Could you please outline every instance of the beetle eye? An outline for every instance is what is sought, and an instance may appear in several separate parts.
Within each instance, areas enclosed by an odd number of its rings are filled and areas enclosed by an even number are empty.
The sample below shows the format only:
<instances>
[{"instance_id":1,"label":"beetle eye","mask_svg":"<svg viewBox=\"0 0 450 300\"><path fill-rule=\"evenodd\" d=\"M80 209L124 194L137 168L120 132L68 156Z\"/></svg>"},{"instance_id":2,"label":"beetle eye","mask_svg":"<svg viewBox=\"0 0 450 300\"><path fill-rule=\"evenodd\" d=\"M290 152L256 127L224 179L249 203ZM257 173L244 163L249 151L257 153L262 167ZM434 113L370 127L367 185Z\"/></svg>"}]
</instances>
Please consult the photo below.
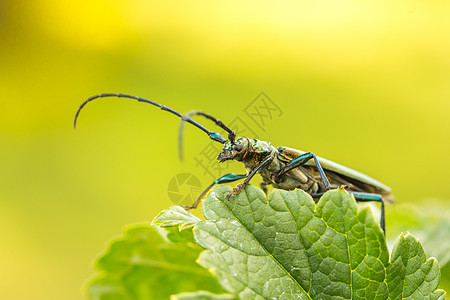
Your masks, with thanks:
<instances>
[{"instance_id":1,"label":"beetle eye","mask_svg":"<svg viewBox=\"0 0 450 300\"><path fill-rule=\"evenodd\" d=\"M232 149L239 152L240 151L243 149L243 145L241 144L236 144L232 146Z\"/></svg>"}]
</instances>

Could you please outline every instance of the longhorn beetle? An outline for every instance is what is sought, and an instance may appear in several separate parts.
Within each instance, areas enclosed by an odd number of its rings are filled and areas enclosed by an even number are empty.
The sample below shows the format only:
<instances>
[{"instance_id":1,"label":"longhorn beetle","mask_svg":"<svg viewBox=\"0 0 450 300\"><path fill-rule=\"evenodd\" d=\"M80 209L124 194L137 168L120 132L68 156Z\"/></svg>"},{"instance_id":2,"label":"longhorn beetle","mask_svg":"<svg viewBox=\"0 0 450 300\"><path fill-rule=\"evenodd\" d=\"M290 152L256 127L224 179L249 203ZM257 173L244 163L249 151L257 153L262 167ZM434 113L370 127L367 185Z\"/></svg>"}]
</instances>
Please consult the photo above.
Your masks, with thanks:
<instances>
[{"instance_id":1,"label":"longhorn beetle","mask_svg":"<svg viewBox=\"0 0 450 300\"><path fill-rule=\"evenodd\" d=\"M184 115L168 107L147 99L126 94L104 93L89 98L83 102L76 113L74 121L74 129L80 112L87 103L96 99L109 97L128 98L156 106L181 118L181 122L188 122L205 132L209 138L216 142L222 143L223 147L217 158L221 162L229 160L235 160L243 163L247 171L246 175L230 173L222 176L209 185L192 205L183 207L187 209L197 208L201 200L214 185L233 182L242 179L246 179L229 192L227 199L238 194L258 172L262 177L261 187L267 194L267 185L271 185L276 188L291 190L298 188L304 190L316 200L328 190L342 186L360 202L379 202L381 206L381 215L380 226L385 233L385 210L384 201L392 202L394 198L390 193L391 189L382 183L364 174L323 158L317 156L311 152L306 152L286 147L274 147L268 142L246 137L236 137L236 133L218 119L200 111L193 111ZM219 133L211 131L192 119L193 115L200 115L212 121L228 133L228 139L224 139ZM182 137L182 126L180 126L180 137Z\"/></svg>"}]
</instances>

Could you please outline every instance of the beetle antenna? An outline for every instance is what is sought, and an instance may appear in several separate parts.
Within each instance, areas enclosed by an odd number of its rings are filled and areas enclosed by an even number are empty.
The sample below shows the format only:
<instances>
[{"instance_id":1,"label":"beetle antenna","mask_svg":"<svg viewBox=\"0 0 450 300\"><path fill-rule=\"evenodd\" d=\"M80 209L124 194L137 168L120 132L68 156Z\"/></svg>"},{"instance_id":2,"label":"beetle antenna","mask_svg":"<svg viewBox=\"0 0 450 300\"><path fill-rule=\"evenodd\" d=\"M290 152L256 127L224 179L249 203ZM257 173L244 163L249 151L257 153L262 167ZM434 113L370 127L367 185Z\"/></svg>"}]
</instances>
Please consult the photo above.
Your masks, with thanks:
<instances>
[{"instance_id":1,"label":"beetle antenna","mask_svg":"<svg viewBox=\"0 0 450 300\"><path fill-rule=\"evenodd\" d=\"M184 125L184 121L186 121L192 117L190 116L199 115L206 117L207 119L212 120L215 124L223 129L228 132L228 138L232 144L234 144L236 135L235 132L225 125L221 120L217 119L210 115L198 110L192 110L194 111L190 111L182 116L179 128L179 159L182 161L184 157L183 154L183 147Z\"/></svg>"},{"instance_id":2,"label":"beetle antenna","mask_svg":"<svg viewBox=\"0 0 450 300\"><path fill-rule=\"evenodd\" d=\"M76 128L77 120L81 111L86 104L96 99L101 98L113 97L122 98L127 98L137 100L137 101L147 103L156 106L165 111L167 111L181 118L185 121L195 126L203 131L208 134L209 138L217 142L225 143L225 139L218 133L210 131L203 126L197 122L188 117L184 118L182 114L166 106L147 99L126 94L114 93L105 93L96 95L89 98L81 104L76 113L74 121L74 128Z\"/></svg>"},{"instance_id":3,"label":"beetle antenna","mask_svg":"<svg viewBox=\"0 0 450 300\"><path fill-rule=\"evenodd\" d=\"M228 132L228 138L231 142L233 145L236 136L235 132L225 125L221 120L217 119L212 116L201 111L191 111L189 112L183 116L181 122L186 121L192 116L195 115L200 115L205 117L210 120L212 120L215 124L223 129L227 132Z\"/></svg>"}]
</instances>

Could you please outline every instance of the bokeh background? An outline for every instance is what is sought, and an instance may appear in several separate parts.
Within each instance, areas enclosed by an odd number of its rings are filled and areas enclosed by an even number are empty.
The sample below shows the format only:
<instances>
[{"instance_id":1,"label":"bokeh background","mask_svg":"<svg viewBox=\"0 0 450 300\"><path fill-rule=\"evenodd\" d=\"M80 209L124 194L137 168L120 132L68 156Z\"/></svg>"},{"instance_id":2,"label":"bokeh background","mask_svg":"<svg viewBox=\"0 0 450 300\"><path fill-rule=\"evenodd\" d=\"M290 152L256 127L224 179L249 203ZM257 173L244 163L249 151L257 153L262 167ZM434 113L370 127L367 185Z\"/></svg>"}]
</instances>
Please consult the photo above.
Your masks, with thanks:
<instances>
[{"instance_id":1,"label":"bokeh background","mask_svg":"<svg viewBox=\"0 0 450 300\"><path fill-rule=\"evenodd\" d=\"M450 158L450 3L446 1L281 1L277 2L241 1L212 2L208 1L108 1L104 0L72 1L41 0L29 1L2 0L0 4L0 229L0 299L83 299L82 285L94 272L92 262L112 238L119 235L126 224L148 222L161 210L172 204L166 187L176 174L186 172L196 176L204 188L212 179L195 161L210 142L204 134L190 125L186 125L185 162L178 161L177 142L178 119L147 105L130 100L102 99L89 104L80 117L77 131L72 126L75 110L87 97L103 92L123 92L152 99L183 112L198 108L226 122L245 115L245 109L262 91L283 111L282 115L268 119L264 128L253 127L259 138L283 145L309 151L367 173L392 187L399 205L430 211L439 219L448 207ZM229 166L230 171L244 172L239 163ZM215 129L210 122L200 120L206 126ZM390 218L388 226L396 227Z\"/></svg>"}]
</instances>

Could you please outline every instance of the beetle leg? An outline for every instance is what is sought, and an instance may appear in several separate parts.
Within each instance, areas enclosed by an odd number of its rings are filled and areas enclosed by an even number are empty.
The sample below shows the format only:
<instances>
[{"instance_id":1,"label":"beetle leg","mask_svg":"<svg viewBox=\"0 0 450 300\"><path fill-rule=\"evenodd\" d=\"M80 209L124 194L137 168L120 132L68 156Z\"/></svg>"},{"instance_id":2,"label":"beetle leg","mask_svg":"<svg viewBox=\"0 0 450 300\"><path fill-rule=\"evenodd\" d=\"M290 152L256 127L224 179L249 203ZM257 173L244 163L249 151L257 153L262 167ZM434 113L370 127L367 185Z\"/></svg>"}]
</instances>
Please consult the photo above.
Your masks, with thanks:
<instances>
[{"instance_id":1,"label":"beetle leg","mask_svg":"<svg viewBox=\"0 0 450 300\"><path fill-rule=\"evenodd\" d=\"M242 190L249 182L257 172L268 167L274 158L274 156L269 156L249 174L244 174L240 175L232 173L225 174L225 175L219 178L209 185L201 194L194 203L190 206L183 206L186 210L193 209L197 208L201 200L212 187L216 184L227 183L235 181L245 178L247 179L236 187L226 196L228 200L232 196L234 196Z\"/></svg>"},{"instance_id":2,"label":"beetle leg","mask_svg":"<svg viewBox=\"0 0 450 300\"><path fill-rule=\"evenodd\" d=\"M236 181L245 178L249 175L245 174L240 175L232 173L228 173L219 178L209 185L200 195L194 203L190 206L183 206L186 210L193 209L197 208L201 200L212 187L216 184L226 183Z\"/></svg>"},{"instance_id":3,"label":"beetle leg","mask_svg":"<svg viewBox=\"0 0 450 300\"><path fill-rule=\"evenodd\" d=\"M356 201L361 202L377 202L381 203L381 211L380 222L380 226L383 231L384 235L385 233L385 205L381 195L373 193L357 192L349 191L345 190L349 193L353 195ZM319 193L310 195L314 198L317 198L323 195L325 193Z\"/></svg>"},{"instance_id":4,"label":"beetle leg","mask_svg":"<svg viewBox=\"0 0 450 300\"><path fill-rule=\"evenodd\" d=\"M230 191L230 193L226 196L228 200L231 196L236 196L241 190L245 188L245 187L249 182L257 173L257 172L262 170L268 167L274 158L275 157L271 155L264 159L262 163L255 168L248 176L243 183L239 184L234 188Z\"/></svg>"},{"instance_id":5,"label":"beetle leg","mask_svg":"<svg viewBox=\"0 0 450 300\"><path fill-rule=\"evenodd\" d=\"M372 201L381 203L381 212L380 221L380 225L385 235L385 207L384 202L381 195L372 193L358 192L347 191L355 196L356 201L365 202L372 202Z\"/></svg>"},{"instance_id":6,"label":"beetle leg","mask_svg":"<svg viewBox=\"0 0 450 300\"><path fill-rule=\"evenodd\" d=\"M309 160L314 159L316 167L318 168L320 175L324 185L327 190L330 189L330 185L328 180L316 156L316 155L311 152L309 152L301 155L293 159L289 162L280 170L276 176L277 177L278 177L297 167L301 166L307 163Z\"/></svg>"}]
</instances>

